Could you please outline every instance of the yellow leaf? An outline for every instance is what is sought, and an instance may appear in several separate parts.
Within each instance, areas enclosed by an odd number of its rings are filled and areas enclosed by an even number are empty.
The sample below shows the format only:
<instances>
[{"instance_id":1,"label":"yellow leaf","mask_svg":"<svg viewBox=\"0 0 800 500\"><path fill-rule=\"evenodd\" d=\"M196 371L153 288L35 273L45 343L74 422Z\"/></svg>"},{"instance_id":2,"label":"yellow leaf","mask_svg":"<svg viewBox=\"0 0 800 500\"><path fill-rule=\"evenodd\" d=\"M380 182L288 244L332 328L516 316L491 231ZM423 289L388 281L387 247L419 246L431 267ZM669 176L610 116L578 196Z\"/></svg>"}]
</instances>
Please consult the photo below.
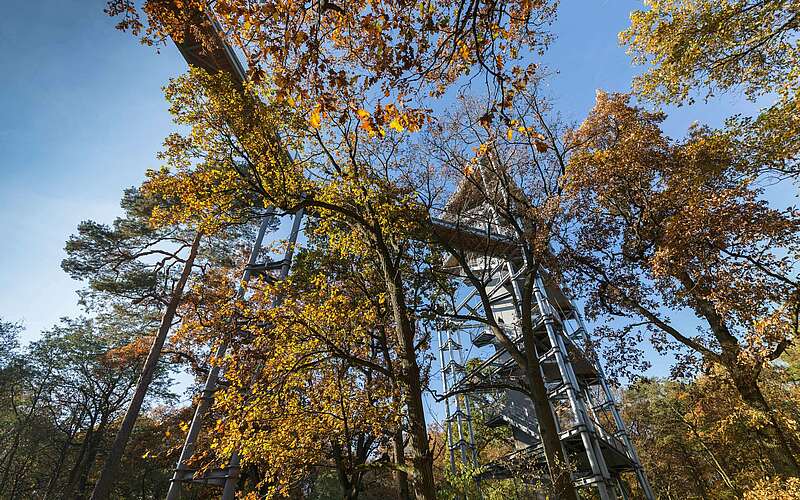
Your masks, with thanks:
<instances>
[{"instance_id":1,"label":"yellow leaf","mask_svg":"<svg viewBox=\"0 0 800 500\"><path fill-rule=\"evenodd\" d=\"M369 136L372 137L377 133L369 112L363 109L358 109L357 114L360 120L360 128L361 128L368 132Z\"/></svg>"},{"instance_id":2,"label":"yellow leaf","mask_svg":"<svg viewBox=\"0 0 800 500\"><path fill-rule=\"evenodd\" d=\"M508 140L511 141L513 138L513 130L510 128L509 128L506 135Z\"/></svg>"},{"instance_id":3,"label":"yellow leaf","mask_svg":"<svg viewBox=\"0 0 800 500\"><path fill-rule=\"evenodd\" d=\"M287 97L287 102L288 102L290 106L295 107L296 103L294 99L290 96Z\"/></svg>"},{"instance_id":4,"label":"yellow leaf","mask_svg":"<svg viewBox=\"0 0 800 500\"><path fill-rule=\"evenodd\" d=\"M310 125L314 128L319 128L321 123L321 116L320 112L319 107L316 107L312 112L310 116L309 121Z\"/></svg>"},{"instance_id":5,"label":"yellow leaf","mask_svg":"<svg viewBox=\"0 0 800 500\"><path fill-rule=\"evenodd\" d=\"M403 132L404 128L398 120L399 119L395 118L390 122L389 126L390 128L395 130L398 132Z\"/></svg>"}]
</instances>

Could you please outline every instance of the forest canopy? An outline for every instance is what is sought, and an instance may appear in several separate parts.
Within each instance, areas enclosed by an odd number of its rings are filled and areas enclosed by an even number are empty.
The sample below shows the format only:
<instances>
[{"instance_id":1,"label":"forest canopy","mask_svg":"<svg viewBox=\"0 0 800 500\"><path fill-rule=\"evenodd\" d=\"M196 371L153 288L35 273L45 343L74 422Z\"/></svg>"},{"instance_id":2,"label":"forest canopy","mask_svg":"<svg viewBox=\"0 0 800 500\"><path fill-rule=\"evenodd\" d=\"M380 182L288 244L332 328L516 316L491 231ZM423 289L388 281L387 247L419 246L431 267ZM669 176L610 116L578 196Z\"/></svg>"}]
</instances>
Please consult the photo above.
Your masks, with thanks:
<instances>
[{"instance_id":1,"label":"forest canopy","mask_svg":"<svg viewBox=\"0 0 800 500\"><path fill-rule=\"evenodd\" d=\"M0 317L0 497L17 498L348 498L610 498L799 498L800 484L800 277L800 212L772 195L798 186L798 8L795 1L647 0L618 38L639 73L625 92L599 89L576 123L566 119L550 89L559 66L545 67L544 56L557 38L559 3L542 0L476 1L367 1L109 0L105 10L119 28L160 51L178 47L191 68L164 84L173 127L141 185L124 190L117 219L81 222L66 242L62 270L80 283L80 316L63 319L29 344L19 341L24 326ZM715 126L698 117L679 137L664 132L669 113L723 93L759 104L753 115L732 114ZM660 378L647 372L654 359L669 367ZM186 394L175 394L176 379L187 381Z\"/></svg>"}]
</instances>

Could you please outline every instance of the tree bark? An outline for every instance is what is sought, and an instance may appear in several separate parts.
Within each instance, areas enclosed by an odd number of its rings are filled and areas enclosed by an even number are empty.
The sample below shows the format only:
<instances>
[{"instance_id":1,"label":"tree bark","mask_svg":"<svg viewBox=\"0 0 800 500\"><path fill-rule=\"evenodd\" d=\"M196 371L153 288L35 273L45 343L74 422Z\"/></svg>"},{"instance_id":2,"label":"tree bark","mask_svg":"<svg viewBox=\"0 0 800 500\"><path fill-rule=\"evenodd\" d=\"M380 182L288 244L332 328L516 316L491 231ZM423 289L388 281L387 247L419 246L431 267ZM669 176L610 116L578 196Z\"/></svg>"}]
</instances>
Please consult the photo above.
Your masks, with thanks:
<instances>
[{"instance_id":1,"label":"tree bark","mask_svg":"<svg viewBox=\"0 0 800 500\"><path fill-rule=\"evenodd\" d=\"M405 447L402 429L398 428L393 435L393 461L398 467L394 472L394 478L398 494L399 500L410 500L410 492L407 473L399 468L405 465Z\"/></svg>"},{"instance_id":2,"label":"tree bark","mask_svg":"<svg viewBox=\"0 0 800 500\"><path fill-rule=\"evenodd\" d=\"M119 464L132 431L141 409L145 396L154 376L164 343L173 323L177 309L182 299L185 286L191 273L194 261L197 255L202 234L198 232L193 241L190 252L161 321L159 329L146 359L133 397L107 457L99 479L91 496L92 500L103 500L107 498L111 490Z\"/></svg>"},{"instance_id":3,"label":"tree bark","mask_svg":"<svg viewBox=\"0 0 800 500\"><path fill-rule=\"evenodd\" d=\"M726 367L732 378L736 388L745 403L752 408L767 415L769 426L774 432L776 441L781 452L781 456L777 456L773 453L768 454L778 472L794 476L800 476L800 468L791 446L791 439L783 430L778 421L774 411L766 400L758 384L757 376L749 376L737 367Z\"/></svg>"},{"instance_id":4,"label":"tree bark","mask_svg":"<svg viewBox=\"0 0 800 500\"><path fill-rule=\"evenodd\" d=\"M533 292L536 274L530 272L525 281L520 302L521 314L521 328L526 361L525 373L537 418L546 460L556 496L568 500L577 500L577 494L573 485L560 442L557 426L550 405L545 384L540 369L540 365L535 344L535 335L532 316Z\"/></svg>"},{"instance_id":5,"label":"tree bark","mask_svg":"<svg viewBox=\"0 0 800 500\"><path fill-rule=\"evenodd\" d=\"M90 474L101 446L106 435L108 425L109 415L103 414L97 430L94 435L83 461L78 479L77 490L76 496L82 499L86 497Z\"/></svg>"},{"instance_id":6,"label":"tree bark","mask_svg":"<svg viewBox=\"0 0 800 500\"><path fill-rule=\"evenodd\" d=\"M88 449L91 445L95 431L94 426L97 420L97 414L91 414L85 435L83 441L80 446L79 452L70 471L65 488L61 493L63 498L72 498L74 493L81 467L88 452Z\"/></svg>"},{"instance_id":7,"label":"tree bark","mask_svg":"<svg viewBox=\"0 0 800 500\"><path fill-rule=\"evenodd\" d=\"M336 467L337 475L341 489L342 497L346 500L357 500L358 496L358 481L355 479L352 480L348 475L348 468L344 462L342 455L342 446L338 443L332 443L332 451Z\"/></svg>"},{"instance_id":8,"label":"tree bark","mask_svg":"<svg viewBox=\"0 0 800 500\"><path fill-rule=\"evenodd\" d=\"M435 487L433 475L433 458L429 448L420 377L421 373L417 361L415 343L415 330L408 315L400 271L392 265L390 256L382 248L378 253L393 313L400 352L401 370L400 379L404 394L409 425L408 429L413 450L412 461L415 475L413 483L416 498L423 500L435 500Z\"/></svg>"}]
</instances>

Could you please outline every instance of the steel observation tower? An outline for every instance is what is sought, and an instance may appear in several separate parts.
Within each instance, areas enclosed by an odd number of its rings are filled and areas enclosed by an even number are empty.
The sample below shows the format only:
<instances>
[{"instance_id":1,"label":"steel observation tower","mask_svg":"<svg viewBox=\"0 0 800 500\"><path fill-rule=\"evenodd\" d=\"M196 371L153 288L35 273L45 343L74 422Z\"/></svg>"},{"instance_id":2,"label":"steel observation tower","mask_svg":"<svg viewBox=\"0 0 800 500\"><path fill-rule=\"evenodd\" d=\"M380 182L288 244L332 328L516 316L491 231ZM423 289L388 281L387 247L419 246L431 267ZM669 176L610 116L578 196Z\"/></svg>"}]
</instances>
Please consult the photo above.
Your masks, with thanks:
<instances>
[{"instance_id":1,"label":"steel observation tower","mask_svg":"<svg viewBox=\"0 0 800 500\"><path fill-rule=\"evenodd\" d=\"M600 363L590 350L589 332L575 303L564 293L544 268L535 279L533 314L535 347L547 393L549 406L555 420L560 442L573 483L590 498L611 499L630 497L630 489L620 476L630 472L638 483L640 494L649 500L654 496ZM444 424L453 472L457 472L460 464L477 469L479 481L523 477L529 482L546 482L547 465L535 410L530 398L518 390L510 389L524 378L523 370L483 322L458 318L452 328L438 333L438 343L442 392L436 399L444 403L446 415ZM436 224L436 231L456 250L465 253L471 273L482 278L491 308L486 312L477 290L465 279L457 295L460 299L451 312L453 317L493 317L520 351L524 353L519 306L521 296L523 264L522 253L487 202L486 190L479 194L474 181L461 183ZM506 427L510 432L516 450L501 459L482 464L476 449L473 422L477 411L481 412L483 424L490 428ZM449 263L455 274L466 275L451 256Z\"/></svg>"}]
</instances>

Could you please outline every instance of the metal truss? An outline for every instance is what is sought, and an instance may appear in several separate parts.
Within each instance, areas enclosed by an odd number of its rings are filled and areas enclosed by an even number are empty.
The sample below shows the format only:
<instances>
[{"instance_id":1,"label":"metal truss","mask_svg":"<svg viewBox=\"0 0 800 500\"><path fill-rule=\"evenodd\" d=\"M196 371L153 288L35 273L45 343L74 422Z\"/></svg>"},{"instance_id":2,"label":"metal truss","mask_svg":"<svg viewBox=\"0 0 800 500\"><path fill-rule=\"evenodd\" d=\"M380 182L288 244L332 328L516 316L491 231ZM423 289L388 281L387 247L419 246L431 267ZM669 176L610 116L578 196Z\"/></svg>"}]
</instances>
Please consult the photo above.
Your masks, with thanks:
<instances>
[{"instance_id":1,"label":"metal truss","mask_svg":"<svg viewBox=\"0 0 800 500\"><path fill-rule=\"evenodd\" d=\"M579 311L543 270L535 282L534 329L536 352L562 447L574 484L579 488L595 490L601 499L628 498L629 492L621 477L622 473L633 472L646 499L653 499L653 494L601 366L591 351L588 332ZM509 426L517 449L504 460L483 465L478 478L484 479L513 477L507 464L524 458L546 471L542 443L535 411L528 396L510 387L519 386L522 370L488 330L479 323L461 320L446 334L438 334L443 392L438 399L445 402L446 426L453 471L458 460L473 465L477 462L471 418L471 396L494 390L493 394L501 399L499 407L485 419L488 427ZM502 324L507 336L523 351L517 298L520 294L520 273L514 258L485 257L472 260L476 272L483 272L492 309L488 312ZM454 307L453 317L485 315L476 291L467 287L462 302ZM469 333L470 346L467 355L460 339L465 332Z\"/></svg>"},{"instance_id":2,"label":"metal truss","mask_svg":"<svg viewBox=\"0 0 800 500\"><path fill-rule=\"evenodd\" d=\"M461 463L478 467L478 457L472 424L471 403L469 394L450 393L449 386L451 380L457 380L462 377L465 371L463 350L460 343L461 337L461 331L448 331L444 333L439 331L438 336L442 384L445 392L444 402L446 409L445 429L452 473L458 474L456 456L457 452ZM444 336L447 341L442 341Z\"/></svg>"},{"instance_id":3,"label":"metal truss","mask_svg":"<svg viewBox=\"0 0 800 500\"><path fill-rule=\"evenodd\" d=\"M223 486L223 500L234 500L239 475L240 461L238 453L234 452L230 459L227 468L217 469L199 473L187 465L194 452L195 445L203 424L204 417L213 403L214 394L217 390L220 376L220 364L212 364L201 393L175 470L167 494L167 500L178 500L184 482ZM287 245L283 259L276 261L262 259L261 254L264 237L271 220L275 217L275 210L267 210L261 221L256 239L251 249L249 258L236 293L237 299L243 298L246 292L246 286L252 277L259 276L268 281L280 281L288 276L303 217L303 210L296 212L292 217L292 225L287 240ZM218 344L213 357L219 361L224 357L229 346L228 341L223 338Z\"/></svg>"},{"instance_id":4,"label":"metal truss","mask_svg":"<svg viewBox=\"0 0 800 500\"><path fill-rule=\"evenodd\" d=\"M602 369L588 347L588 333L579 312L543 272L536 284L535 330L536 352L547 387L551 410L556 418L561 444L576 486L596 489L601 499L628 498L628 492L620 477L622 472L634 472L646 499L654 497ZM519 368L503 348L495 343L491 333L464 322L439 334L439 351L446 415L446 428L451 464L455 472L457 460L475 467L478 463L472 420L475 398L495 382L508 387L519 378ZM519 314L514 305L514 298L519 296L516 250L511 238L435 217L432 221L438 233L473 242L488 255L505 257L484 259L490 277L491 314L503 321L510 337L522 348L519 325ZM239 454L232 455L228 467L199 475L188 467L204 417L211 405L219 380L219 365L211 367L192 420L167 496L168 500L178 499L183 481L224 486L222 499L233 499L239 472ZM208 23L205 13L198 11L187 23L184 36L175 43L189 64L213 72L223 71L241 82L246 77L243 67L219 33L219 25L212 19ZM545 465L536 416L530 401L517 390L503 389L506 399L500 410L486 425L508 425L518 447L509 460L522 459ZM284 260L273 262L258 261L264 236L273 211L264 216L241 279L245 285L256 273L282 280L288 273L303 214L295 214ZM482 466L484 478L508 476L508 468L499 462ZM472 289L454 311L468 310L474 313L482 309ZM219 43L204 46L195 37L196 29L211 30L209 39ZM228 345L223 339L213 355L219 360L225 355ZM462 342L467 336L472 346L466 356ZM471 360L472 347L484 356ZM237 293L244 294L244 284Z\"/></svg>"}]
</instances>

